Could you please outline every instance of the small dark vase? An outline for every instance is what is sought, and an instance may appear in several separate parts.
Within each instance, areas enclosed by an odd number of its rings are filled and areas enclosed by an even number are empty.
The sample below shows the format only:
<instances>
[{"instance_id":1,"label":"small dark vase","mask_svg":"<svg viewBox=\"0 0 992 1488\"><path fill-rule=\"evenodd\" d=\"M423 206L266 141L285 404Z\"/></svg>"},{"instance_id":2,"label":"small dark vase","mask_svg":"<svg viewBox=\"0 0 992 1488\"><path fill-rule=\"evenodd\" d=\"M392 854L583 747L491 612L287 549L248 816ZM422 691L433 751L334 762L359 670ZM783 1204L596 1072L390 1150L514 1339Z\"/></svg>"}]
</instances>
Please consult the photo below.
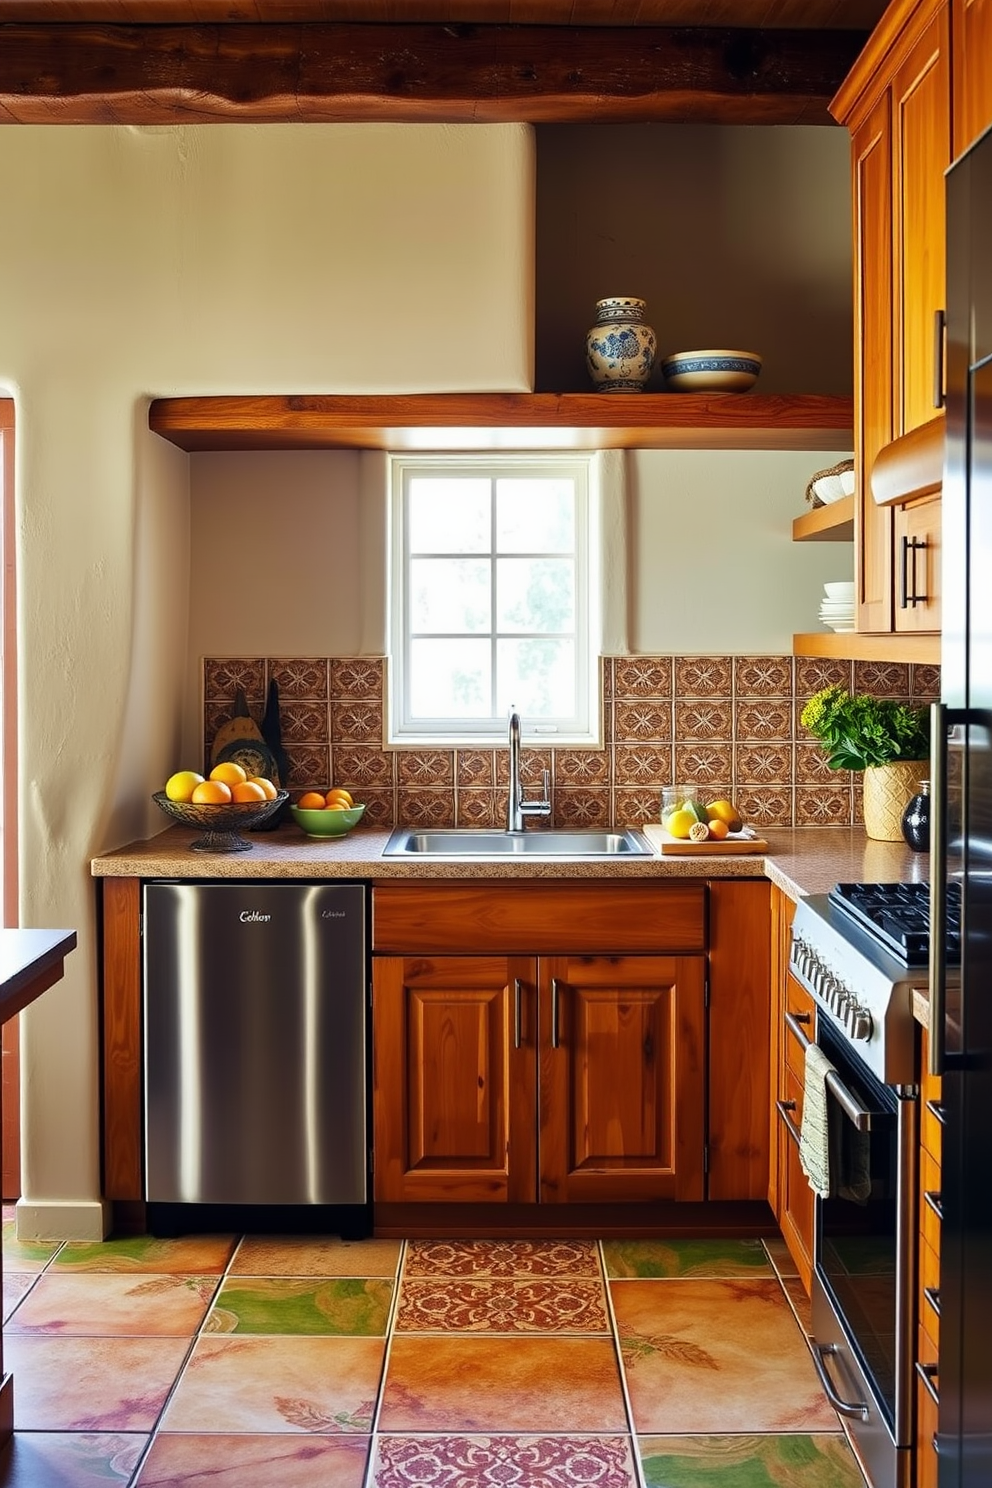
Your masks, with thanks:
<instances>
[{"instance_id":1,"label":"small dark vase","mask_svg":"<svg viewBox=\"0 0 992 1488\"><path fill-rule=\"evenodd\" d=\"M914 850L920 852L929 852L930 840L930 786L928 781L921 781L919 791L909 801L902 818L902 834L907 844Z\"/></svg>"}]
</instances>

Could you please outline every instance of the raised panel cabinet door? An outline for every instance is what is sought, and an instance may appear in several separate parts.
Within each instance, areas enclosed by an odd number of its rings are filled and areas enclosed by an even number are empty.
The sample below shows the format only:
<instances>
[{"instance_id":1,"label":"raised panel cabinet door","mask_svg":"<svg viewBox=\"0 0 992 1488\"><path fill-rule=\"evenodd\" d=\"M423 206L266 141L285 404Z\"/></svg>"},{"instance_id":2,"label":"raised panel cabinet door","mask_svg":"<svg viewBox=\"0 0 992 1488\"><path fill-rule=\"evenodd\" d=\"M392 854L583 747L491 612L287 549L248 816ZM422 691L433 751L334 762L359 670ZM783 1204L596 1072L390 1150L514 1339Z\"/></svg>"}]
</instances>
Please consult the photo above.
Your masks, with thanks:
<instances>
[{"instance_id":1,"label":"raised panel cabinet door","mask_svg":"<svg viewBox=\"0 0 992 1488\"><path fill-rule=\"evenodd\" d=\"M703 957L552 957L539 960L540 1116L540 1195L543 1203L703 1200L705 1027Z\"/></svg>"},{"instance_id":2,"label":"raised panel cabinet door","mask_svg":"<svg viewBox=\"0 0 992 1488\"><path fill-rule=\"evenodd\" d=\"M896 583L895 630L904 633L938 631L941 627L941 544L942 506L940 500L930 499L896 507L894 522Z\"/></svg>"},{"instance_id":3,"label":"raised panel cabinet door","mask_svg":"<svg viewBox=\"0 0 992 1488\"><path fill-rule=\"evenodd\" d=\"M875 503L870 488L870 474L878 451L893 438L892 214L892 172L891 93L886 91L853 136L855 299L855 340L857 364L855 379L855 441L856 449L855 556L858 631L887 632L892 629L892 511Z\"/></svg>"},{"instance_id":4,"label":"raised panel cabinet door","mask_svg":"<svg viewBox=\"0 0 992 1488\"><path fill-rule=\"evenodd\" d=\"M373 1037L374 1197L379 1201L530 1203L536 1198L536 968L532 958L455 956L451 957L375 957L373 965Z\"/></svg>"},{"instance_id":5,"label":"raised panel cabinet door","mask_svg":"<svg viewBox=\"0 0 992 1488\"><path fill-rule=\"evenodd\" d=\"M952 0L952 49L953 151L955 159L961 155L992 122L992 0Z\"/></svg>"}]
</instances>

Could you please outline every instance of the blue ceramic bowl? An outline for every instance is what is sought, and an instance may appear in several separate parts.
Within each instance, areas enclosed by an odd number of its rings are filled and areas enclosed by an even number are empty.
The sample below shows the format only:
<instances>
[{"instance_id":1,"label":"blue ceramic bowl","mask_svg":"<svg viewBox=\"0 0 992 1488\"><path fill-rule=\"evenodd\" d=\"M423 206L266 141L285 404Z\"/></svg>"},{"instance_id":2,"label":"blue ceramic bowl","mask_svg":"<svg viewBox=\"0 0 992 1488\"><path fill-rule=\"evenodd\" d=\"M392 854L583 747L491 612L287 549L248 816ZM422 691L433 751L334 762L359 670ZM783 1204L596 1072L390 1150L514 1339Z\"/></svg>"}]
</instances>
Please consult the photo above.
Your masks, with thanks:
<instances>
[{"instance_id":1,"label":"blue ceramic bowl","mask_svg":"<svg viewBox=\"0 0 992 1488\"><path fill-rule=\"evenodd\" d=\"M752 388L761 371L762 359L757 353L728 349L712 349L674 353L662 359L662 370L668 389L681 392L741 392Z\"/></svg>"}]
</instances>

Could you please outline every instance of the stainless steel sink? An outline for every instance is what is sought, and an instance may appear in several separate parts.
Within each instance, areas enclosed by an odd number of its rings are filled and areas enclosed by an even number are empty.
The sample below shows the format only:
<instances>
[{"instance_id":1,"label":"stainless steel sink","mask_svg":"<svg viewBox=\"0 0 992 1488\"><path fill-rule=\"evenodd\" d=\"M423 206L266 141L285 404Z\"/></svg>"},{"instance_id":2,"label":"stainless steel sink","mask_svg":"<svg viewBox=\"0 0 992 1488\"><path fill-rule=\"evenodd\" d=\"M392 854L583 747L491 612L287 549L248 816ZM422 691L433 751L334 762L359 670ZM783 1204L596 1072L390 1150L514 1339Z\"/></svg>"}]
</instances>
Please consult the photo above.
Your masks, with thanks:
<instances>
[{"instance_id":1,"label":"stainless steel sink","mask_svg":"<svg viewBox=\"0 0 992 1488\"><path fill-rule=\"evenodd\" d=\"M635 831L612 832L593 830L539 830L517 833L498 830L397 828L391 835L383 851L383 856L396 857L466 858L513 857L552 859L576 859L653 856L653 848Z\"/></svg>"}]
</instances>

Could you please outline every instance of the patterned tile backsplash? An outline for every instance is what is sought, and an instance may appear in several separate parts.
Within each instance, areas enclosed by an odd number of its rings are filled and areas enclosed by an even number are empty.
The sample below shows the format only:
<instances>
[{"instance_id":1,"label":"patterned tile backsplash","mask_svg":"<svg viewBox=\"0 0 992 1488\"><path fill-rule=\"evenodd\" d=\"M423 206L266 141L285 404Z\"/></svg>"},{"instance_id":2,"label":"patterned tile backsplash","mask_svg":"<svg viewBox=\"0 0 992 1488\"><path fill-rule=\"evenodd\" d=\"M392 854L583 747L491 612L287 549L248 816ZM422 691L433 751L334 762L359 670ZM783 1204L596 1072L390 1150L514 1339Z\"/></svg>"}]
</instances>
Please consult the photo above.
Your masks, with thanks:
<instances>
[{"instance_id":1,"label":"patterned tile backsplash","mask_svg":"<svg viewBox=\"0 0 992 1488\"><path fill-rule=\"evenodd\" d=\"M940 695L939 667L770 655L642 656L606 657L603 670L606 747L603 751L526 746L522 758L525 785L539 788L543 768L551 770L555 824L624 827L658 819L660 788L673 782L698 784L708 796L732 796L748 821L757 826L849 825L860 820L860 777L827 769L821 749L798 721L807 698L835 681L854 691L927 703ZM207 658L203 665L204 737L205 758L219 726L229 717L237 688L243 689L254 717L261 719L269 680L278 682L283 742L291 763L289 786L294 791L343 783L367 804L366 822L376 825L491 826L503 823L508 771L507 749L383 749L384 664L373 658Z\"/></svg>"}]
</instances>

